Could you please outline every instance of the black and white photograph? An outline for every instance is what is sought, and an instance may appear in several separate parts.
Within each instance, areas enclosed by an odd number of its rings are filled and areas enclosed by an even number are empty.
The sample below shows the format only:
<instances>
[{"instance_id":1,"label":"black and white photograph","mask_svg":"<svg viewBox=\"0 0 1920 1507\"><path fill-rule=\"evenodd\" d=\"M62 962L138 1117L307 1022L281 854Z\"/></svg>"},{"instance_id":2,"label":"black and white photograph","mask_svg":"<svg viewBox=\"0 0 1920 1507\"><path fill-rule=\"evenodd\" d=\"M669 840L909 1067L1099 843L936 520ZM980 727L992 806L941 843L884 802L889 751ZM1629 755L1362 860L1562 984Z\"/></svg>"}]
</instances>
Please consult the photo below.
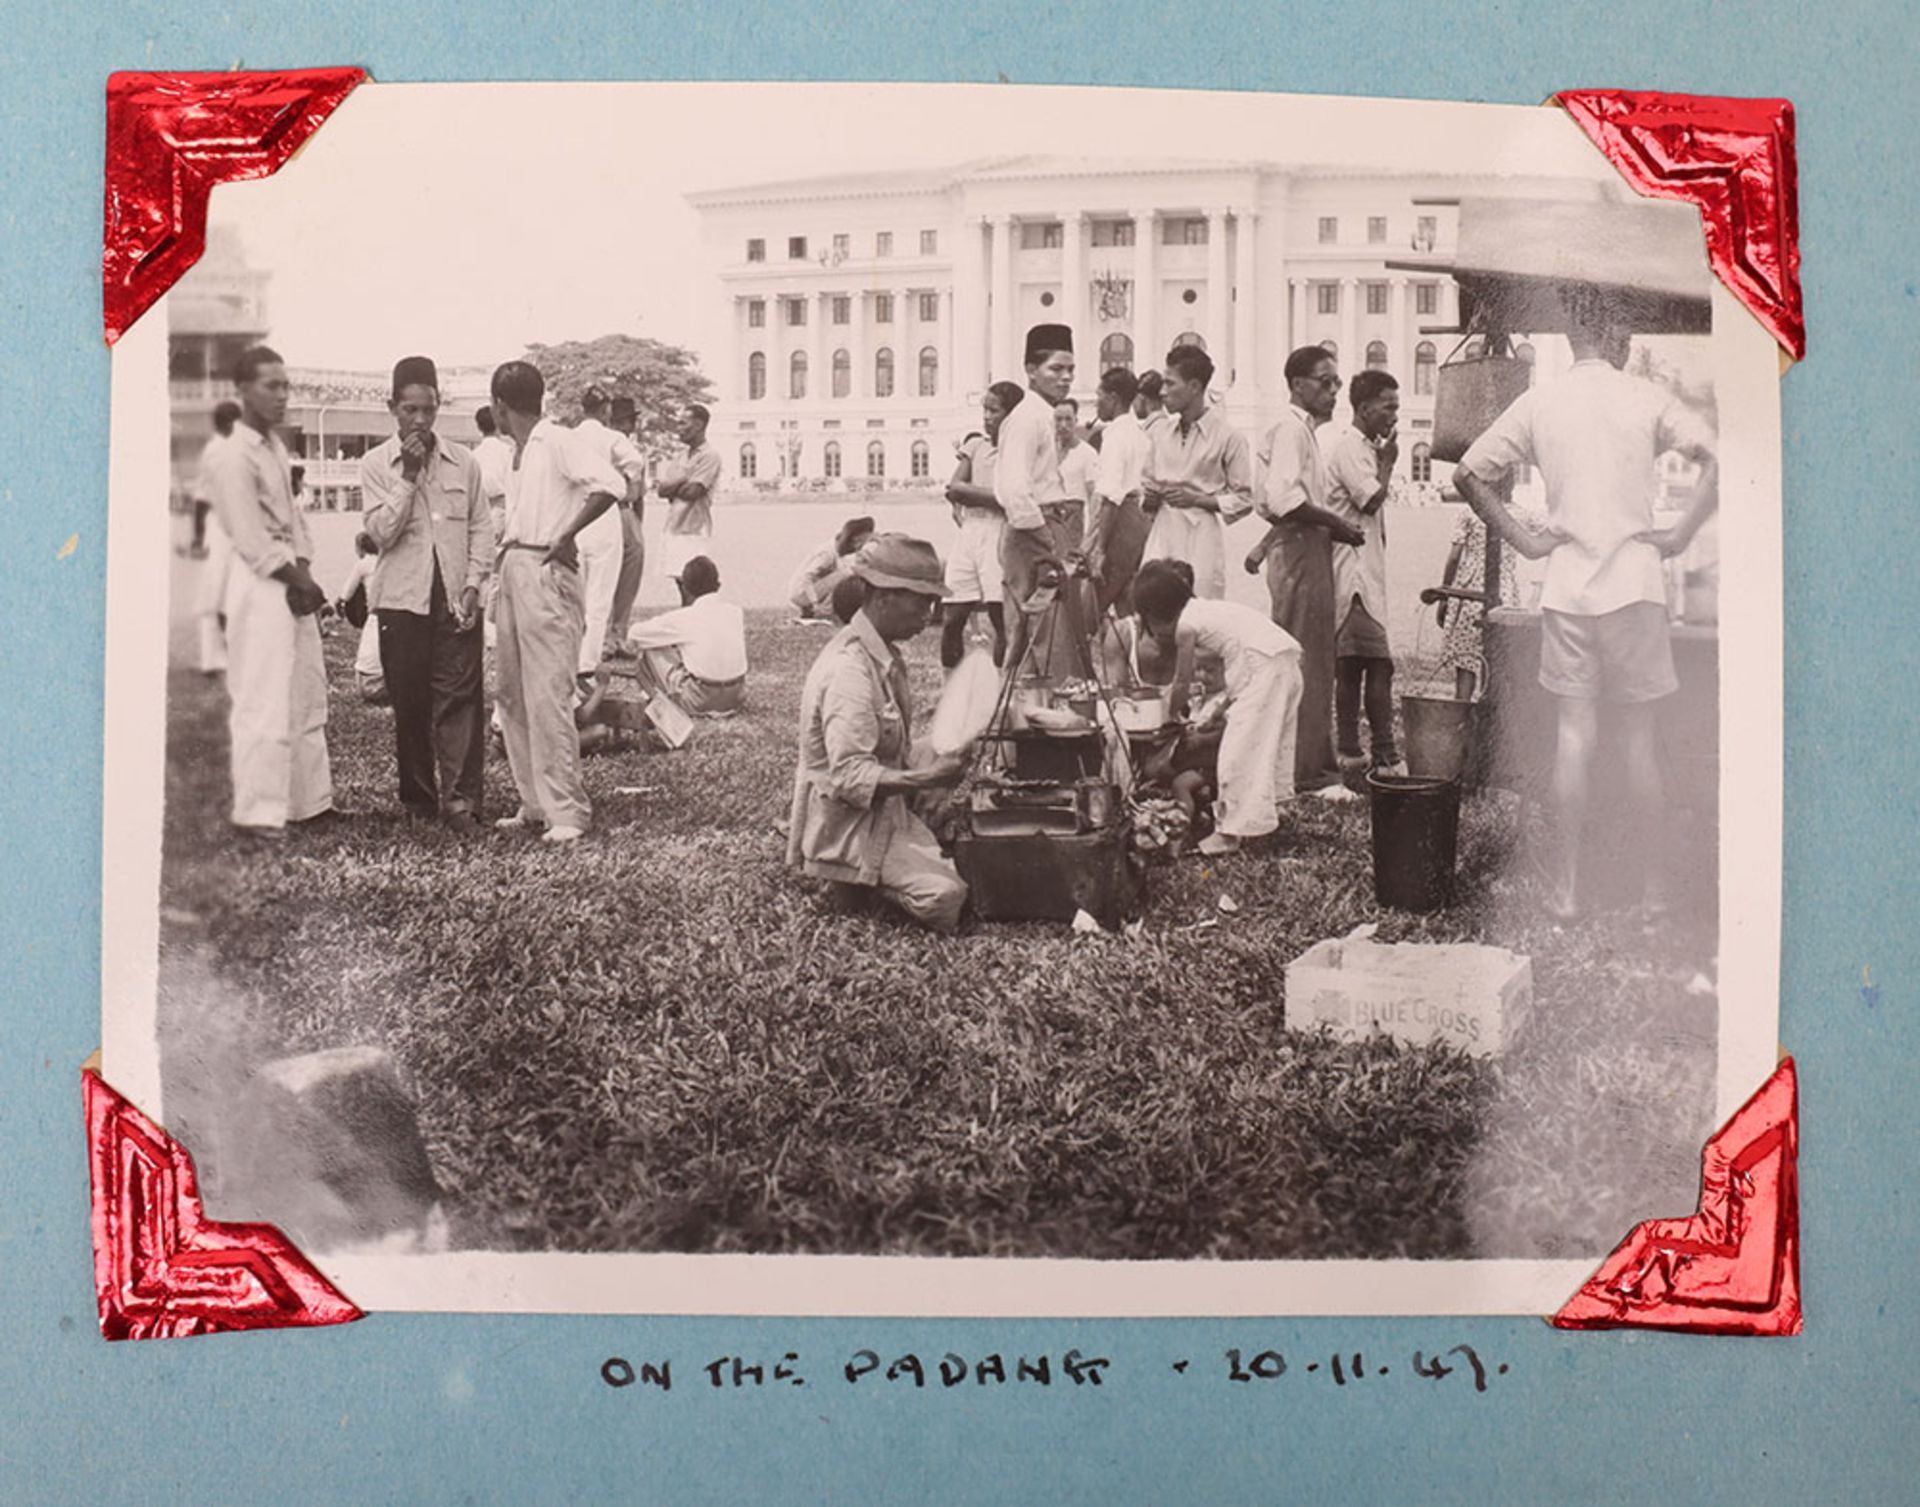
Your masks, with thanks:
<instances>
[{"instance_id":1,"label":"black and white photograph","mask_svg":"<svg viewBox=\"0 0 1920 1507\"><path fill-rule=\"evenodd\" d=\"M1696 208L1638 195L1558 108L1008 85L366 85L275 176L214 191L205 254L114 351L103 976L106 1077L192 1150L211 1217L275 1223L362 1308L824 1314L1541 1313L1555 1310L1639 1221L1693 1211L1703 1143L1775 1064L1781 844L1780 430L1775 342L1713 276Z\"/></svg>"}]
</instances>

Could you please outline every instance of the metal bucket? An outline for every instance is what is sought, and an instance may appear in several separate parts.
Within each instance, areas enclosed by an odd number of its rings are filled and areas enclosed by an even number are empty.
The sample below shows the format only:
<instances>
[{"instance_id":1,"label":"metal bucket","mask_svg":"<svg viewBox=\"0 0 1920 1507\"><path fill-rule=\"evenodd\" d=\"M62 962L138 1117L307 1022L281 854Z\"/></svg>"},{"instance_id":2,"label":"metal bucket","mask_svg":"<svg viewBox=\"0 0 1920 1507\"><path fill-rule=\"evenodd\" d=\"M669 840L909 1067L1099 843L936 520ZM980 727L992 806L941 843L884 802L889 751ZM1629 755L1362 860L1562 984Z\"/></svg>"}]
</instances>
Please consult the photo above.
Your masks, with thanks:
<instances>
[{"instance_id":1,"label":"metal bucket","mask_svg":"<svg viewBox=\"0 0 1920 1507\"><path fill-rule=\"evenodd\" d=\"M1410 776L1439 780L1467 779L1476 769L1474 757L1480 703L1447 697L1401 696L1401 712L1405 735L1405 758Z\"/></svg>"},{"instance_id":2,"label":"metal bucket","mask_svg":"<svg viewBox=\"0 0 1920 1507\"><path fill-rule=\"evenodd\" d=\"M1441 908L1451 902L1456 863L1460 787L1456 781L1375 775L1368 778L1376 898L1382 906L1424 912Z\"/></svg>"}]
</instances>

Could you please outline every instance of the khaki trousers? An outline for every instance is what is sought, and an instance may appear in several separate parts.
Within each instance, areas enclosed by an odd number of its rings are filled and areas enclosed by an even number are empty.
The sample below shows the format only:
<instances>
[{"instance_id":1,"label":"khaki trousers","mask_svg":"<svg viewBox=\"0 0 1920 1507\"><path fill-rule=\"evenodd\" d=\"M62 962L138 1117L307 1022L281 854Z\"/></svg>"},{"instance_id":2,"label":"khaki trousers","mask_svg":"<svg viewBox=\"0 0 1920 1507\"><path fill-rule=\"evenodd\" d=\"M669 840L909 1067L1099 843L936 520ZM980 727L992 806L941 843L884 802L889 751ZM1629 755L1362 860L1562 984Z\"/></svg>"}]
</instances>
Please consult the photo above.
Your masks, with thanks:
<instances>
[{"instance_id":1,"label":"khaki trousers","mask_svg":"<svg viewBox=\"0 0 1920 1507\"><path fill-rule=\"evenodd\" d=\"M586 622L579 573L557 565L542 565L540 551L514 548L504 551L499 564L496 615L497 707L510 768L523 810L553 825L585 830L592 814L581 776L578 733L574 720L576 672Z\"/></svg>"}]
</instances>

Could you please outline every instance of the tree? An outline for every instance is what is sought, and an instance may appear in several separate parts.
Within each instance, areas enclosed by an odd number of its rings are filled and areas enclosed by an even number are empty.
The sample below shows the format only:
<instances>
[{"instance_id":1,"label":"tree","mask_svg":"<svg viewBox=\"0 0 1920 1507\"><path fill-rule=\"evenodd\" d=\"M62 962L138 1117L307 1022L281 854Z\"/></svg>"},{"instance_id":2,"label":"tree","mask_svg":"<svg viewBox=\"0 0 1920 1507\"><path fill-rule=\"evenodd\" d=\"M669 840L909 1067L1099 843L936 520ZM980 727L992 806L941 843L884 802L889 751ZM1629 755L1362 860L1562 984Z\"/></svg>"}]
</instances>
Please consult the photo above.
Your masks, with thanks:
<instances>
[{"instance_id":1,"label":"tree","mask_svg":"<svg viewBox=\"0 0 1920 1507\"><path fill-rule=\"evenodd\" d=\"M637 408L639 446L650 459L661 459L676 445L679 426L688 404L712 402L712 383L699 369L694 355L686 349L644 337L611 333L590 341L531 345L524 356L545 378L549 415L569 424L580 418L580 400L587 387L597 384L612 397L631 397Z\"/></svg>"}]
</instances>

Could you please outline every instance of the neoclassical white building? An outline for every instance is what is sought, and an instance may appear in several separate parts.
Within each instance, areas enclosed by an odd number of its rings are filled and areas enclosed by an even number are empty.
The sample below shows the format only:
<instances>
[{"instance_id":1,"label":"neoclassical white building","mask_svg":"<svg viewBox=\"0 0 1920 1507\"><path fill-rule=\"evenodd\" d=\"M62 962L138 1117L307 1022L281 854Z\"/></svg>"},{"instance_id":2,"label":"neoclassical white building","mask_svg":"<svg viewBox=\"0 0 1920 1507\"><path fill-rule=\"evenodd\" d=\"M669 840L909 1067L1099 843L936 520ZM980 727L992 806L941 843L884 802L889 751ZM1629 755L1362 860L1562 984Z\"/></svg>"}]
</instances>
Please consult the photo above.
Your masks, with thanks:
<instances>
[{"instance_id":1,"label":"neoclassical white building","mask_svg":"<svg viewBox=\"0 0 1920 1507\"><path fill-rule=\"evenodd\" d=\"M942 169L828 176L695 193L709 255L730 306L730 343L714 376L719 396L711 435L739 480L841 486L866 478L896 486L945 481L955 440L978 426L979 394L994 379L1021 381L1023 332L1034 322L1057 321L1074 329L1083 404L1107 367L1157 368L1173 343L1201 343L1215 361L1217 399L1249 434L1264 430L1285 400L1284 359L1296 345L1326 344L1347 374L1367 364L1390 370L1403 385L1402 468L1427 480L1422 432L1431 429L1433 372L1458 342L1456 290L1446 274L1462 197L1583 198L1598 188L1559 180L1357 174L1282 162L1017 157Z\"/></svg>"}]
</instances>

